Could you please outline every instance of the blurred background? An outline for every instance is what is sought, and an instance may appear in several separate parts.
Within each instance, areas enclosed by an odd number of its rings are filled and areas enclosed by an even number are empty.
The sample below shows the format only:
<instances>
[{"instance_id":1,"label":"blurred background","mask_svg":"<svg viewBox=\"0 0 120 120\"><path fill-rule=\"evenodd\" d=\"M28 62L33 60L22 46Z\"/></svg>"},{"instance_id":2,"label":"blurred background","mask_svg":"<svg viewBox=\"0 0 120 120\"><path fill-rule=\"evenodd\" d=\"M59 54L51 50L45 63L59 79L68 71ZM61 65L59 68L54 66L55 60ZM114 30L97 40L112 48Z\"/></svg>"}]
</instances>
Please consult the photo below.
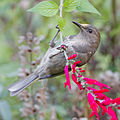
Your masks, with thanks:
<instances>
[{"instance_id":1,"label":"blurred background","mask_svg":"<svg viewBox=\"0 0 120 120\"><path fill-rule=\"evenodd\" d=\"M28 9L34 6L42 0L0 0L0 120L72 120L87 120L87 119L91 112L87 103L87 100L84 93L80 93L79 89L73 84L71 93L69 93L68 89L64 87L65 75L40 82L30 87L17 97L10 97L7 87L11 84L18 80L22 79L31 73L40 62L42 57L48 48L49 42L57 31L55 27L57 25L57 21L55 17L48 18L37 14L27 12ZM96 79L109 85L113 88L111 92L107 95L112 98L120 96L120 57L120 0L89 0L95 6L102 16L99 16L94 14L86 13L75 11L71 13L64 14L66 21L66 25L64 29L64 37L69 35L78 34L78 29L71 23L72 19L81 23L87 23L95 25L100 31L101 37L101 43L98 50L94 56L84 68L87 72L88 77ZM120 111L116 111L119 119L120 117ZM54 0L55 2L59 4L59 0ZM106 115L103 119L107 120ZM59 44L58 40L56 39L57 44ZM95 120L95 118L91 118L91 120ZM103 120L102 116L100 120Z\"/></svg>"}]
</instances>

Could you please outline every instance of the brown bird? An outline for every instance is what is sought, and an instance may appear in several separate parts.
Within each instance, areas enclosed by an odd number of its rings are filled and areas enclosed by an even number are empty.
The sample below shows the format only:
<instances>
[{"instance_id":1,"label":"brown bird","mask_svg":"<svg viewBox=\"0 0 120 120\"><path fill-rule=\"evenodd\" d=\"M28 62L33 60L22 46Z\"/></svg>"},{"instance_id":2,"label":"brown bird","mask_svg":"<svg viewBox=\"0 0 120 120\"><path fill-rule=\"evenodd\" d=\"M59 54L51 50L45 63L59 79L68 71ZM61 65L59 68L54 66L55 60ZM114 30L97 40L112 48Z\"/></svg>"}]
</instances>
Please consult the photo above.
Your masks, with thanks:
<instances>
[{"instance_id":1,"label":"brown bird","mask_svg":"<svg viewBox=\"0 0 120 120\"><path fill-rule=\"evenodd\" d=\"M24 90L27 87L33 83L39 80L52 77L57 76L63 73L64 73L64 69L66 64L66 59L64 55L64 52L60 50L61 45L67 46L66 52L68 57L74 54L77 54L77 57L73 59L76 61L82 60L80 61L82 62L78 65L81 66L87 63L96 51L99 45L100 41L100 36L99 32L94 26L87 24L81 24L73 21L73 23L79 27L79 31L80 31L77 35L73 35L69 36L64 39L63 43L62 44L58 46L50 47L41 61L40 65L37 68L32 74L27 77L22 81L19 81L14 84L10 86L9 86L8 90L10 91L10 95L13 96L17 95L18 94Z\"/></svg>"}]
</instances>

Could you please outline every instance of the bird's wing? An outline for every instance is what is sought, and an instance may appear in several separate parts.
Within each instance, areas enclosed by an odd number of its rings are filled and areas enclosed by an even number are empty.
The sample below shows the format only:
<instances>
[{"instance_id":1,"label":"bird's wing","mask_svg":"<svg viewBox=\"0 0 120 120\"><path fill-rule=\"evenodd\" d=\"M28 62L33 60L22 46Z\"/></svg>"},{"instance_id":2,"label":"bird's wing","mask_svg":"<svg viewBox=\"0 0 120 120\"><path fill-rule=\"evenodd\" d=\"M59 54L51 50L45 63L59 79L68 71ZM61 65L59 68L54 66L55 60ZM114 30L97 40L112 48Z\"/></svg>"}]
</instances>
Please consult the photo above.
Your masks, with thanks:
<instances>
[{"instance_id":1,"label":"bird's wing","mask_svg":"<svg viewBox=\"0 0 120 120\"><path fill-rule=\"evenodd\" d=\"M82 53L88 53L89 51L89 50L88 46L84 45L81 45L77 44L79 45L75 44L77 45L72 45L72 49L73 48L75 52Z\"/></svg>"}]
</instances>

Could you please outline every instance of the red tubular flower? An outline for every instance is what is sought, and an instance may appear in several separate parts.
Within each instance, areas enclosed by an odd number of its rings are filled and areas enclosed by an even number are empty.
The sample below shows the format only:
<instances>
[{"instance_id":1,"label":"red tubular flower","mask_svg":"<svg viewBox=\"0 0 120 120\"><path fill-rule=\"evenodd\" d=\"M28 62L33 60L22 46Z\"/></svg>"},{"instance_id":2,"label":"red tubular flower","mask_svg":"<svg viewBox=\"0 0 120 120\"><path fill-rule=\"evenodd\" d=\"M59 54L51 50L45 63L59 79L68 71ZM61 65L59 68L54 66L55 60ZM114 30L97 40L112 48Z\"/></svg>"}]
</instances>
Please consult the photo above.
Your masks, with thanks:
<instances>
[{"instance_id":1,"label":"red tubular flower","mask_svg":"<svg viewBox=\"0 0 120 120\"><path fill-rule=\"evenodd\" d=\"M84 70L80 70L81 73L82 71L82 73L86 71Z\"/></svg>"},{"instance_id":2,"label":"red tubular flower","mask_svg":"<svg viewBox=\"0 0 120 120\"><path fill-rule=\"evenodd\" d=\"M101 104L105 106L107 106L111 104L111 99L110 98L105 100L101 103Z\"/></svg>"},{"instance_id":3,"label":"red tubular flower","mask_svg":"<svg viewBox=\"0 0 120 120\"><path fill-rule=\"evenodd\" d=\"M76 70L75 69L76 66L73 64L72 67L72 71L74 74Z\"/></svg>"},{"instance_id":4,"label":"red tubular flower","mask_svg":"<svg viewBox=\"0 0 120 120\"><path fill-rule=\"evenodd\" d=\"M109 92L109 90L107 89L101 89L103 90L98 90L92 92L94 93L100 93Z\"/></svg>"},{"instance_id":5,"label":"red tubular flower","mask_svg":"<svg viewBox=\"0 0 120 120\"><path fill-rule=\"evenodd\" d=\"M82 68L79 68L80 71Z\"/></svg>"},{"instance_id":6,"label":"red tubular flower","mask_svg":"<svg viewBox=\"0 0 120 120\"><path fill-rule=\"evenodd\" d=\"M73 64L75 65L82 63L80 62L82 61L78 61Z\"/></svg>"},{"instance_id":7,"label":"red tubular flower","mask_svg":"<svg viewBox=\"0 0 120 120\"><path fill-rule=\"evenodd\" d=\"M111 119L109 120L118 120L116 115L113 109L111 108L113 107L108 107L108 112L107 112L111 117Z\"/></svg>"},{"instance_id":8,"label":"red tubular flower","mask_svg":"<svg viewBox=\"0 0 120 120\"><path fill-rule=\"evenodd\" d=\"M75 62L72 66L72 71L74 74L76 70L75 69L76 65L81 63L81 61L79 61Z\"/></svg>"},{"instance_id":9,"label":"red tubular flower","mask_svg":"<svg viewBox=\"0 0 120 120\"><path fill-rule=\"evenodd\" d=\"M105 87L109 89L110 89L112 88L107 85L102 83L101 83L96 80L88 78L84 78L86 77L82 78L87 82L85 83L92 85L92 84L96 85L100 87L100 89L104 89L102 88Z\"/></svg>"},{"instance_id":10,"label":"red tubular flower","mask_svg":"<svg viewBox=\"0 0 120 120\"><path fill-rule=\"evenodd\" d=\"M71 89L71 87L69 74L68 65L66 65L64 71L65 71L66 81L64 84L66 89L67 84L69 88L70 91Z\"/></svg>"},{"instance_id":11,"label":"red tubular flower","mask_svg":"<svg viewBox=\"0 0 120 120\"><path fill-rule=\"evenodd\" d=\"M82 87L81 82L77 82L77 78L76 78L75 74L72 74L72 79L78 86L81 91Z\"/></svg>"},{"instance_id":12,"label":"red tubular flower","mask_svg":"<svg viewBox=\"0 0 120 120\"><path fill-rule=\"evenodd\" d=\"M83 76L79 74L78 76L79 78Z\"/></svg>"},{"instance_id":13,"label":"red tubular flower","mask_svg":"<svg viewBox=\"0 0 120 120\"><path fill-rule=\"evenodd\" d=\"M112 104L116 103L118 106L120 103L120 97L116 98L112 100Z\"/></svg>"},{"instance_id":14,"label":"red tubular flower","mask_svg":"<svg viewBox=\"0 0 120 120\"><path fill-rule=\"evenodd\" d=\"M118 107L116 108L120 110L120 107Z\"/></svg>"},{"instance_id":15,"label":"red tubular flower","mask_svg":"<svg viewBox=\"0 0 120 120\"><path fill-rule=\"evenodd\" d=\"M109 100L111 99L102 93L95 93L97 99L105 100Z\"/></svg>"},{"instance_id":16,"label":"red tubular flower","mask_svg":"<svg viewBox=\"0 0 120 120\"><path fill-rule=\"evenodd\" d=\"M71 55L73 56L68 57L68 60L73 59L78 55L76 54Z\"/></svg>"},{"instance_id":17,"label":"red tubular flower","mask_svg":"<svg viewBox=\"0 0 120 120\"><path fill-rule=\"evenodd\" d=\"M90 117L93 117L91 116L96 115L97 116L97 120L99 120L99 116L97 112L98 106L95 100L94 99L94 98L91 93L88 93L87 95L89 104L90 106L90 110L91 108L93 112L91 113Z\"/></svg>"},{"instance_id":18,"label":"red tubular flower","mask_svg":"<svg viewBox=\"0 0 120 120\"><path fill-rule=\"evenodd\" d=\"M104 107L97 99L96 103L100 106L103 111L102 115L103 115L108 111L105 105Z\"/></svg>"}]
</instances>

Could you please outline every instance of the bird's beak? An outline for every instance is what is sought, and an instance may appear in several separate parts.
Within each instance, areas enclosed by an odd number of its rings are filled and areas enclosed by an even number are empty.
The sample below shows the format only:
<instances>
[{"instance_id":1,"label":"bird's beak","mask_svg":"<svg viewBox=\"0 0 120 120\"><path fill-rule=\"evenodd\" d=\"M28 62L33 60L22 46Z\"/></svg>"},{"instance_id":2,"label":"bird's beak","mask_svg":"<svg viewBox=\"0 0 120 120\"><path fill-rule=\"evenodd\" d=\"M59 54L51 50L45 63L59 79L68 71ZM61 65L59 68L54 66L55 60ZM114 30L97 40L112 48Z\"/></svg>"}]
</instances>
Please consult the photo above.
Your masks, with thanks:
<instances>
[{"instance_id":1,"label":"bird's beak","mask_svg":"<svg viewBox=\"0 0 120 120\"><path fill-rule=\"evenodd\" d=\"M83 27L80 23L73 21L71 22L73 23L81 29L79 30L83 30L84 29L84 25Z\"/></svg>"}]
</instances>

